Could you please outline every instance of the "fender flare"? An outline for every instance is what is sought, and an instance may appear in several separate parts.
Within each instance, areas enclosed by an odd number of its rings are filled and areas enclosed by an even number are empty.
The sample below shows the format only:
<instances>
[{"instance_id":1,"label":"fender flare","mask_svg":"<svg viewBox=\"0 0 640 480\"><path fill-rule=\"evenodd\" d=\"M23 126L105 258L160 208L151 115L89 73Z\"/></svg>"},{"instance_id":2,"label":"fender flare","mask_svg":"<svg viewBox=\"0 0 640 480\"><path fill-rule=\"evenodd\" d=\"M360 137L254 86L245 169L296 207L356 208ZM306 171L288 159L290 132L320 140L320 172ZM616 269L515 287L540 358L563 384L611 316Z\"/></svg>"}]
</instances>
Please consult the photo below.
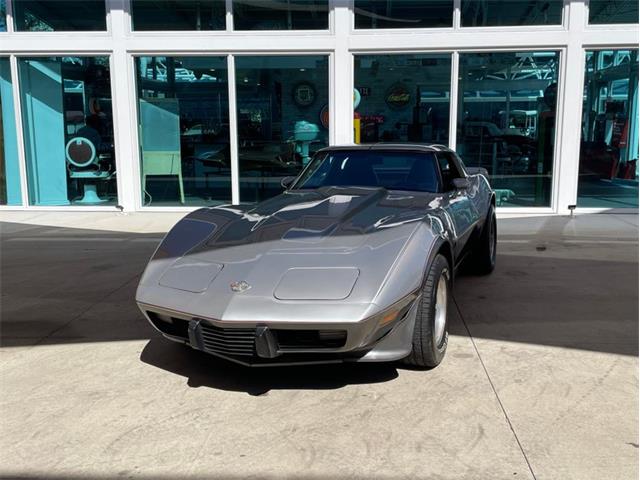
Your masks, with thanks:
<instances>
[{"instance_id":1,"label":"fender flare","mask_svg":"<svg viewBox=\"0 0 640 480\"><path fill-rule=\"evenodd\" d=\"M451 286L453 286L455 275L455 264L454 251L452 246L450 240L442 236L438 236L433 245L429 253L423 274L423 280L421 285L424 285L430 267L435 258L440 252L443 246L446 248L447 253L445 257L448 261L451 273Z\"/></svg>"}]
</instances>

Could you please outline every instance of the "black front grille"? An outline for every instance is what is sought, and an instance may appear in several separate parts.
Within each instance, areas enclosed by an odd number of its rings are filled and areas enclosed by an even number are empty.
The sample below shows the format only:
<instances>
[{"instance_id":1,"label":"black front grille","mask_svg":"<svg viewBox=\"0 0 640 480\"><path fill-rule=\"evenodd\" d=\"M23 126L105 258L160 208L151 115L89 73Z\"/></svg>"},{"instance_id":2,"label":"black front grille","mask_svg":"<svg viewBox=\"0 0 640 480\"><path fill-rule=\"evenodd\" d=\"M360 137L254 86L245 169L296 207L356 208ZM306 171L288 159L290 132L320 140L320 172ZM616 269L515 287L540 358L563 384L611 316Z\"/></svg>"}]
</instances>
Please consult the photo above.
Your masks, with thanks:
<instances>
[{"instance_id":1,"label":"black front grille","mask_svg":"<svg viewBox=\"0 0 640 480\"><path fill-rule=\"evenodd\" d=\"M255 328L222 328L200 321L200 328L202 343L205 351L225 355L230 355L253 356L255 353Z\"/></svg>"},{"instance_id":2,"label":"black front grille","mask_svg":"<svg viewBox=\"0 0 640 480\"><path fill-rule=\"evenodd\" d=\"M345 345L348 332L339 330L273 330L276 334L280 351L312 349L325 349L338 348Z\"/></svg>"},{"instance_id":3,"label":"black front grille","mask_svg":"<svg viewBox=\"0 0 640 480\"><path fill-rule=\"evenodd\" d=\"M341 348L346 344L347 334L346 330L284 329L273 329L269 335L258 334L264 327L227 328L219 327L205 320L197 319L189 320L147 310L148 319L163 333L171 337L182 339L196 349L231 358L247 363L269 363L305 361L313 360L313 355L299 352L330 350ZM332 354L326 351L322 358L328 360ZM269 346L265 351L265 345Z\"/></svg>"}]
</instances>

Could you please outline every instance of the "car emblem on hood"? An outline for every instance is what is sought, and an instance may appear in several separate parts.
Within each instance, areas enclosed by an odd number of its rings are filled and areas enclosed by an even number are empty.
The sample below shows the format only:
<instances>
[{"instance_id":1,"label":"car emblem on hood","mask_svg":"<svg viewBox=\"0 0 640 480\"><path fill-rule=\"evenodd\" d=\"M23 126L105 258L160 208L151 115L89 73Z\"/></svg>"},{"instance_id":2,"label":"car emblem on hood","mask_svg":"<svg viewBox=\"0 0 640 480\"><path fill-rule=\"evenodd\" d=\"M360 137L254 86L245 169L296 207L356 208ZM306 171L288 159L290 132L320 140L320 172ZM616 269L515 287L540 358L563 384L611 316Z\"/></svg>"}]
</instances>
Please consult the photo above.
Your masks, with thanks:
<instances>
[{"instance_id":1,"label":"car emblem on hood","mask_svg":"<svg viewBox=\"0 0 640 480\"><path fill-rule=\"evenodd\" d=\"M242 292L247 290L251 288L251 285L246 282L247 281L241 280L243 281L235 281L230 283L230 287L233 292Z\"/></svg>"}]
</instances>

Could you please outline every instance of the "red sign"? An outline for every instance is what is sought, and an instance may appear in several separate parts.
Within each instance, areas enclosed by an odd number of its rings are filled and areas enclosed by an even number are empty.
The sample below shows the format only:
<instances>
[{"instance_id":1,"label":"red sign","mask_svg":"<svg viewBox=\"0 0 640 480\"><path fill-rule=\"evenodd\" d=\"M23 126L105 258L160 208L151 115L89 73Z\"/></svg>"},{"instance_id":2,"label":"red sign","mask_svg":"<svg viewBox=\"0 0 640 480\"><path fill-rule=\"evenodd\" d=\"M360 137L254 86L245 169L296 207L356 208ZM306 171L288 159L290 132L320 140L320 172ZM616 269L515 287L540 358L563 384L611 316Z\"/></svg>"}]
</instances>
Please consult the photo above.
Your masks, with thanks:
<instances>
[{"instance_id":1,"label":"red sign","mask_svg":"<svg viewBox=\"0 0 640 480\"><path fill-rule=\"evenodd\" d=\"M386 118L382 115L363 115L365 116L360 116L360 117L363 122L367 122L380 124L384 123L384 118Z\"/></svg>"},{"instance_id":2,"label":"red sign","mask_svg":"<svg viewBox=\"0 0 640 480\"><path fill-rule=\"evenodd\" d=\"M326 129L328 129L329 121L329 115L328 104L325 104L322 108L319 116L321 125Z\"/></svg>"}]
</instances>

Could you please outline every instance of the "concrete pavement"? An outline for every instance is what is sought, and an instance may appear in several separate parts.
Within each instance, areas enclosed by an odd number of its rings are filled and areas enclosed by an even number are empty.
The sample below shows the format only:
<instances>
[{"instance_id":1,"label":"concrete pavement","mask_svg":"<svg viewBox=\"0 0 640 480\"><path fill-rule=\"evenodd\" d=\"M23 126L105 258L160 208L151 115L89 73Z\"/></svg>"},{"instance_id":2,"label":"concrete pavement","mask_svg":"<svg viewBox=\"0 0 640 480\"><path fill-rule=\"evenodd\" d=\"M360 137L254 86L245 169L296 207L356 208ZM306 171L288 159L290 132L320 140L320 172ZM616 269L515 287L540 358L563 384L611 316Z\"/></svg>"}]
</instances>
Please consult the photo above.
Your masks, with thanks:
<instances>
[{"instance_id":1,"label":"concrete pavement","mask_svg":"<svg viewBox=\"0 0 640 480\"><path fill-rule=\"evenodd\" d=\"M462 276L458 279L449 350L443 364L432 371L415 371L396 365L351 365L274 369L244 369L161 339L144 321L132 301L138 277L172 215L147 217L98 214L97 228L56 227L55 213L29 220L3 214L1 229L0 472L5 478L288 478L563 479L636 479L638 472L638 215L605 215L501 219L498 267L490 277Z\"/></svg>"}]
</instances>

